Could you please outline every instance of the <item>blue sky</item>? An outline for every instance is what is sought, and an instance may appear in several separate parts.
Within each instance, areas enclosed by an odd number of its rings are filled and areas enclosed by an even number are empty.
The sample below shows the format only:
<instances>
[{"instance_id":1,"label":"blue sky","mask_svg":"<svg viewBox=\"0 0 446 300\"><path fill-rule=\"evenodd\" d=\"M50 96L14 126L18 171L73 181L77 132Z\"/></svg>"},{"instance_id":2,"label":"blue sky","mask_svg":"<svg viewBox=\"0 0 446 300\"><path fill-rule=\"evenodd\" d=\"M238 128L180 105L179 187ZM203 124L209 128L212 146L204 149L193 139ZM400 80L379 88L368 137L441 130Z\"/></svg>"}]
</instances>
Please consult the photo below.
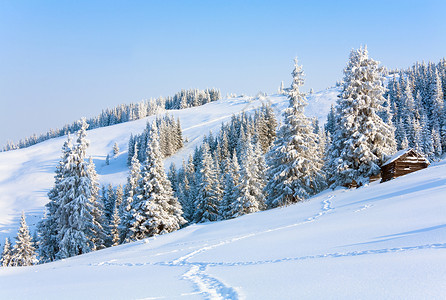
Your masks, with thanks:
<instances>
[{"instance_id":1,"label":"blue sky","mask_svg":"<svg viewBox=\"0 0 446 300\"><path fill-rule=\"evenodd\" d=\"M255 94L259 91L274 93L283 79L286 85L290 84L293 57L298 56L306 74L306 89L320 90L332 85L341 78L350 50L367 44L370 56L390 68L406 68L416 61L437 61L446 55L446 24L444 16L446 1L191 1L0 1L0 127L0 144L59 127L83 116L90 117L99 114L101 109L146 98L171 95L183 88L198 88L215 87L221 89L222 93Z\"/></svg>"}]
</instances>

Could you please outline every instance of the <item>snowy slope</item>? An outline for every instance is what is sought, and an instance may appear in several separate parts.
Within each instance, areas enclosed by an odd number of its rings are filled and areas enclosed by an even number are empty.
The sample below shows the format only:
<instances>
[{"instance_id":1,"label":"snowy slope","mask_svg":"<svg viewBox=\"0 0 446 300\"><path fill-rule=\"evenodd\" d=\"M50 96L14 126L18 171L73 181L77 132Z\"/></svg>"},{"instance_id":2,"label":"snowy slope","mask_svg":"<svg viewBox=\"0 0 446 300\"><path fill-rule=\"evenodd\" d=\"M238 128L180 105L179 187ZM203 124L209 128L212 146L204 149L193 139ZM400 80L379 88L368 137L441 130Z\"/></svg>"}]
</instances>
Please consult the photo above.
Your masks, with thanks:
<instances>
[{"instance_id":1,"label":"snowy slope","mask_svg":"<svg viewBox=\"0 0 446 300\"><path fill-rule=\"evenodd\" d=\"M29 267L0 268L0 298L45 299L341 299L444 299L446 292L446 165L444 161L423 170L382 184L376 183L354 190L327 191L300 204L253 214L231 220L191 226L173 233L142 241L115 247L48 264Z\"/></svg>"},{"instance_id":2,"label":"snowy slope","mask_svg":"<svg viewBox=\"0 0 446 300\"><path fill-rule=\"evenodd\" d=\"M46 141L24 149L0 153L0 243L3 244L5 237L13 238L16 234L22 210L26 213L28 226L29 224L32 232L35 225L42 217L44 212L44 206L47 201L47 192L52 186L55 167L59 159L62 145L66 138L66 136ZM244 111L251 111L267 102L271 103L280 121L281 113L288 104L287 99L280 95L274 95L264 98L240 97L224 99L198 107L181 110L169 111L169 113L180 119L183 130L183 136L190 140L180 152L165 161L166 169L173 161L177 166L181 166L183 158L187 158L201 141L203 136L211 130L215 133L219 131L222 122L228 122L232 115ZM131 133L140 134L146 126L147 121L153 120L154 116L143 119L88 131L87 138L91 141L87 154L93 158L101 184L111 183L115 186L126 182L128 169L126 165L128 141ZM324 120L330 106L335 100L335 93L330 94L334 89L329 89L309 96L308 115L317 117ZM106 166L105 161L107 154L111 154L114 142L118 143L121 153L116 159L111 159L110 165Z\"/></svg>"},{"instance_id":3,"label":"snowy slope","mask_svg":"<svg viewBox=\"0 0 446 300\"><path fill-rule=\"evenodd\" d=\"M0 299L216 299L418 299L444 299L446 292L446 160L423 170L382 184L374 183L369 186L354 190L327 191L300 204L253 214L232 220L190 226L179 231L138 242L119 246L48 264L29 267L0 268ZM28 223L35 224L42 214L47 192L53 183L53 174L64 138L47 141L26 149L0 153L0 241L15 235L20 212L24 210L28 215ZM166 167L173 161L179 164L183 157L187 157L210 129L217 133L221 123L228 120L232 114L257 107L264 101L270 101L279 115L288 103L284 96L271 96L266 99L238 98L226 99L201 107L171 112L180 118L184 132L190 142L178 154L166 161ZM127 172L125 151L130 133L140 133L151 118L88 131L88 137L91 142L89 153L94 159L102 183L125 183ZM330 89L310 96L307 112L323 121L338 91ZM105 166L105 158L116 141L123 151L109 166Z\"/></svg>"}]
</instances>

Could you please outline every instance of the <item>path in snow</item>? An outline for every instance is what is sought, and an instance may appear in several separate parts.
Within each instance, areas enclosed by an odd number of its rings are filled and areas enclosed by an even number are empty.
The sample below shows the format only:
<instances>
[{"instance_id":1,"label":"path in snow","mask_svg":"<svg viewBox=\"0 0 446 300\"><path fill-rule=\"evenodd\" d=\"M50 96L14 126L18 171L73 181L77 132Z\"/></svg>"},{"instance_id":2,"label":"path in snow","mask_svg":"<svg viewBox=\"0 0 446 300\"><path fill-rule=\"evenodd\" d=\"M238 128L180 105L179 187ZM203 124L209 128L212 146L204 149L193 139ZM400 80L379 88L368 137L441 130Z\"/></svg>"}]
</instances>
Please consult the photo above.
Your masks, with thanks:
<instances>
[{"instance_id":1,"label":"path in snow","mask_svg":"<svg viewBox=\"0 0 446 300\"><path fill-rule=\"evenodd\" d=\"M268 261L248 262L222 263L192 262L189 260L197 255L225 245L264 234L286 229L313 222L333 210L331 202L335 196L329 194L321 203L321 207L319 212L312 216L307 218L300 222L285 226L278 227L236 237L197 249L191 252L171 261L154 263L117 263L113 260L109 261L92 264L89 266L125 266L132 267L137 266L156 265L174 267L181 267L186 266L190 267L182 276L182 278L192 282L196 288L195 295L202 295L207 299L237 299L242 298L236 288L229 286L220 280L206 273L207 267L218 266L235 266L259 264L273 263L277 262L304 259L306 259L301 257L293 258L285 258ZM184 249L170 251L170 253L186 250ZM318 258L318 255L313 258Z\"/></svg>"}]
</instances>

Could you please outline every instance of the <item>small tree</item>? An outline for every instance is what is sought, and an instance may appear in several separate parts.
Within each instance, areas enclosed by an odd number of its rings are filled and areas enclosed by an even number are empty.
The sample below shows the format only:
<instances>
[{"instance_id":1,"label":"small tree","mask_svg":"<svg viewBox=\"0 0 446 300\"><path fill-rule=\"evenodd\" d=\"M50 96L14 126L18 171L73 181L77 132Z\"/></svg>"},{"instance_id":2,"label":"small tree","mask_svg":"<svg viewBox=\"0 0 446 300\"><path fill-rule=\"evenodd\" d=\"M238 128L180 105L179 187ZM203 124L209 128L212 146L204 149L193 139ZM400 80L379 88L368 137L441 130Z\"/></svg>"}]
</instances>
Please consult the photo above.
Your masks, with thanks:
<instances>
[{"instance_id":1,"label":"small tree","mask_svg":"<svg viewBox=\"0 0 446 300\"><path fill-rule=\"evenodd\" d=\"M5 241L2 254L0 261L0 265L4 267L10 266L11 263L12 253L11 245L8 238L6 238Z\"/></svg>"},{"instance_id":2,"label":"small tree","mask_svg":"<svg viewBox=\"0 0 446 300\"><path fill-rule=\"evenodd\" d=\"M220 205L219 210L219 214L221 219L228 219L232 217L231 212L231 208L232 204L238 196L238 192L237 187L240 182L240 168L237 157L236 152L234 151L232 159L228 157L226 160L224 174L224 187L223 196Z\"/></svg>"},{"instance_id":3,"label":"small tree","mask_svg":"<svg viewBox=\"0 0 446 300\"><path fill-rule=\"evenodd\" d=\"M118 144L115 142L113 147L113 151L114 157L117 157L120 151Z\"/></svg>"},{"instance_id":4,"label":"small tree","mask_svg":"<svg viewBox=\"0 0 446 300\"><path fill-rule=\"evenodd\" d=\"M29 266L34 264L37 262L35 250L33 246L32 239L30 235L28 227L25 220L25 214L22 212L21 223L18 233L17 239L11 259L10 265L15 266Z\"/></svg>"},{"instance_id":5,"label":"small tree","mask_svg":"<svg viewBox=\"0 0 446 300\"><path fill-rule=\"evenodd\" d=\"M119 230L120 219L117 207L115 206L113 214L111 223L110 224L111 244L111 246L114 246L119 245L120 241L120 237Z\"/></svg>"},{"instance_id":6,"label":"small tree","mask_svg":"<svg viewBox=\"0 0 446 300\"><path fill-rule=\"evenodd\" d=\"M235 189L235 197L233 201L230 205L229 217L234 218L261 210L264 204L264 196L262 192L265 185L262 173L264 170L259 169L256 159L258 159L254 150L249 133L245 143L243 154L241 154L242 162L239 174L239 182ZM260 152L260 147L258 147L258 151Z\"/></svg>"},{"instance_id":7,"label":"small tree","mask_svg":"<svg viewBox=\"0 0 446 300\"><path fill-rule=\"evenodd\" d=\"M131 209L132 204L134 195L136 194L136 190L138 186L138 183L141 177L141 165L138 158L138 152L135 145L134 154L132 158L126 185L125 188L125 193L119 208L120 220L121 218L120 228L119 232L120 232L122 242L129 242L131 234L129 231L131 226L132 218L133 220Z\"/></svg>"},{"instance_id":8,"label":"small tree","mask_svg":"<svg viewBox=\"0 0 446 300\"><path fill-rule=\"evenodd\" d=\"M206 142L202 147L203 149L199 180L198 186L199 187L195 205L194 221L198 223L204 222L215 221L218 219L218 215L219 199L222 192L219 185L219 180L217 170L216 170L214 161L210 153L209 146Z\"/></svg>"}]
</instances>

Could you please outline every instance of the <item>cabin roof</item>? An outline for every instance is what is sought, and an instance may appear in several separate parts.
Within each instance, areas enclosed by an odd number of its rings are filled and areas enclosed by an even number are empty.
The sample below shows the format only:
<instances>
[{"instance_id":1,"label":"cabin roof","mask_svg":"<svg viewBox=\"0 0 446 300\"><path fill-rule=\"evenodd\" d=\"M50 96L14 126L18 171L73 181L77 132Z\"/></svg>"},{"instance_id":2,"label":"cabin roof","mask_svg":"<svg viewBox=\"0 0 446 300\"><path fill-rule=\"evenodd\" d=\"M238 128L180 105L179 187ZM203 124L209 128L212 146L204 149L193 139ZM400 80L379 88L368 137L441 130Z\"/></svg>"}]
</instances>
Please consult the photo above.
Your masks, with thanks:
<instances>
[{"instance_id":1,"label":"cabin roof","mask_svg":"<svg viewBox=\"0 0 446 300\"><path fill-rule=\"evenodd\" d=\"M417 152L411 148L406 148L408 149L404 149L397 152L388 160L381 166L383 166L387 165L395 161L404 155L410 153L408 152L412 152L420 158L424 160L427 164L429 164L429 160L422 155Z\"/></svg>"}]
</instances>

